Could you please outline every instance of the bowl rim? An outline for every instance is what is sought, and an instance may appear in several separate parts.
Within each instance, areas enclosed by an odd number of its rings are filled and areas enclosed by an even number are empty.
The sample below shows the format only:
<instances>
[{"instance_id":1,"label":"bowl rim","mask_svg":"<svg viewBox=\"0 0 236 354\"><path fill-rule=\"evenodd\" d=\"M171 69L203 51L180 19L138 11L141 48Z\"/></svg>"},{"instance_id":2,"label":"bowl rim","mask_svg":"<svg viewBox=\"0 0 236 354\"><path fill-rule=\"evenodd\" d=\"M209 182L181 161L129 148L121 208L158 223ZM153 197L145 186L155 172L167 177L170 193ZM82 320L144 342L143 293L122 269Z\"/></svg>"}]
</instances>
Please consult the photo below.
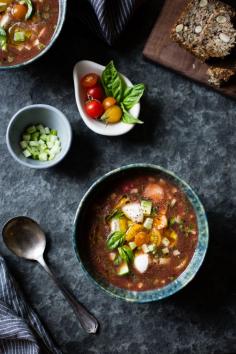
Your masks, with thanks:
<instances>
[{"instance_id":1,"label":"bowl rim","mask_svg":"<svg viewBox=\"0 0 236 354\"><path fill-rule=\"evenodd\" d=\"M184 288L195 276L199 270L204 260L208 248L209 238L209 228L206 213L202 203L197 195L188 183L174 173L163 167L158 165L146 163L135 163L120 167L106 173L95 181L89 188L83 196L79 203L74 219L73 223L72 242L75 253L81 267L88 278L95 284L97 288L101 289L113 297L121 299L129 302L138 303L144 303L156 301L163 299L172 295ZM79 216L88 197L103 181L114 175L123 171L128 171L133 169L143 169L152 170L155 172L161 172L170 176L178 182L178 186L183 187L192 195L195 204L193 204L185 190L183 191L192 204L197 217L198 225L202 223L202 230L199 230L198 239L198 243L193 255L186 269L173 281L162 288L143 291L131 291L117 287L109 283L109 289L95 279L86 268L81 258L78 250L76 241ZM195 210L197 206L199 210Z\"/></svg>"},{"instance_id":2,"label":"bowl rim","mask_svg":"<svg viewBox=\"0 0 236 354\"><path fill-rule=\"evenodd\" d=\"M28 105L22 108L15 113L10 120L8 126L7 125L6 137L6 141L7 147L11 155L15 160L16 161L22 165L35 169L46 169L52 167L56 165L63 160L66 155L68 152L71 146L72 140L72 129L69 121L65 114L57 108L53 106L46 104L31 104L33 105ZM27 162L23 160L17 156L12 148L10 141L10 133L12 126L16 119L18 119L20 114L25 111L29 110L33 110L36 108L41 108L53 111L62 118L64 122L67 127L66 129L68 130L69 136L68 143L64 150L62 152L61 150L61 155L59 159L51 160L52 161L43 162L37 165L34 165Z\"/></svg>"},{"instance_id":3,"label":"bowl rim","mask_svg":"<svg viewBox=\"0 0 236 354\"><path fill-rule=\"evenodd\" d=\"M41 58L53 45L59 36L60 33L64 24L67 10L67 0L58 0L59 6L59 12L57 24L56 28L47 46L35 56L26 61L12 65L6 65L0 66L0 70L9 70L24 67Z\"/></svg>"},{"instance_id":4,"label":"bowl rim","mask_svg":"<svg viewBox=\"0 0 236 354\"><path fill-rule=\"evenodd\" d=\"M77 62L74 66L73 71L74 91L76 104L81 118L86 126L92 131L97 134L104 136L120 136L126 134L132 130L135 126L135 124L127 124L121 121L115 124L109 125L110 130L106 130L107 126L99 121L100 125L101 123L101 128L96 126L94 121L86 115L83 108L83 104L80 98L81 89L80 84L79 71L81 66L86 65L91 67L91 71L96 73L105 69L105 66L91 60L84 59ZM141 106L139 101L131 108L137 111L134 115L137 119L139 117ZM126 76L119 71L119 73L123 78L127 85L130 87L134 86L133 82ZM119 132L118 126L121 126L124 125L123 131Z\"/></svg>"}]
</instances>

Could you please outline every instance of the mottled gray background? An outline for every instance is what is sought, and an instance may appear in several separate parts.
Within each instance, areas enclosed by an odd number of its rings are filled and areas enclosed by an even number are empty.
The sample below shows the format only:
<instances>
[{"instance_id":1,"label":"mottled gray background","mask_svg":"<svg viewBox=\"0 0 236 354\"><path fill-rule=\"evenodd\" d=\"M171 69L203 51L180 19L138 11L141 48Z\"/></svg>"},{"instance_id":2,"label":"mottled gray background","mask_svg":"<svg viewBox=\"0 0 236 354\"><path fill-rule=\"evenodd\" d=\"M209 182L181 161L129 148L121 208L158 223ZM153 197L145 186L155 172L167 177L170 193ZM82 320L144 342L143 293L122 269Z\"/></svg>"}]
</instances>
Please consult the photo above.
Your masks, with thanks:
<instances>
[{"instance_id":1,"label":"mottled gray background","mask_svg":"<svg viewBox=\"0 0 236 354\"><path fill-rule=\"evenodd\" d=\"M41 223L48 236L47 260L60 278L97 317L101 325L100 333L94 337L84 333L70 308L45 272L36 264L20 260L9 253L0 240L0 250L6 257L9 266L20 283L25 294L65 353L141 353L145 354L236 353L236 270L235 208L236 204L235 163L236 128L235 114L236 102L209 89L200 86L145 60L142 56L143 47L160 8L160 2L149 0L131 24L119 44L112 48L97 39L76 20L70 4L65 26L57 43L44 58L29 67L15 71L0 72L0 167L0 198L1 204L0 227L9 218L19 214L31 216ZM172 170L187 181L199 195L207 210L210 227L210 246L204 265L194 280L178 294L160 302L149 304L131 304L116 300L94 287L80 269L72 247L71 237L73 220L80 198L95 179L115 167L133 162L148 162L158 164ZM136 128L127 136L112 138L100 136L88 130L79 116L75 102L72 77L73 66L79 59L90 59L105 65L112 58L120 71L136 82L146 82L147 91L142 103L141 117L146 124ZM63 163L50 170L36 171L21 166L12 159L7 150L5 142L5 133L10 118L20 108L31 103L46 103L56 106L66 114L73 127L74 137L72 149Z\"/></svg>"}]
</instances>

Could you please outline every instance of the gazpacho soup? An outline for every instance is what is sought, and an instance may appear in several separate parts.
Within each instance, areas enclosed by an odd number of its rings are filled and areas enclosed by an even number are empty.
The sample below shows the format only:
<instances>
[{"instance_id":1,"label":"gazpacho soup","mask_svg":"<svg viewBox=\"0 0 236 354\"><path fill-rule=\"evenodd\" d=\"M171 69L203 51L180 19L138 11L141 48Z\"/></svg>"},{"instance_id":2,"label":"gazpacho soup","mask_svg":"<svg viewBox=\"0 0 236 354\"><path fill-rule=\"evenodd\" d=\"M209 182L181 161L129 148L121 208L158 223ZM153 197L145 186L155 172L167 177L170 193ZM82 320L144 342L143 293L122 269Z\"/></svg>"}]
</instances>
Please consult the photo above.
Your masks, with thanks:
<instances>
[{"instance_id":1,"label":"gazpacho soup","mask_svg":"<svg viewBox=\"0 0 236 354\"><path fill-rule=\"evenodd\" d=\"M197 245L198 235L197 221L193 207L181 189L163 174L157 175L138 175L120 180L109 185L91 201L86 212L85 222L87 226L83 238L84 250L89 268L95 276L118 287L134 291L140 291L161 288L176 279L185 269L191 260Z\"/></svg>"},{"instance_id":2,"label":"gazpacho soup","mask_svg":"<svg viewBox=\"0 0 236 354\"><path fill-rule=\"evenodd\" d=\"M59 4L58 0L0 0L0 66L10 66L25 62L39 54L48 44L54 33L57 23L59 11Z\"/></svg>"}]
</instances>

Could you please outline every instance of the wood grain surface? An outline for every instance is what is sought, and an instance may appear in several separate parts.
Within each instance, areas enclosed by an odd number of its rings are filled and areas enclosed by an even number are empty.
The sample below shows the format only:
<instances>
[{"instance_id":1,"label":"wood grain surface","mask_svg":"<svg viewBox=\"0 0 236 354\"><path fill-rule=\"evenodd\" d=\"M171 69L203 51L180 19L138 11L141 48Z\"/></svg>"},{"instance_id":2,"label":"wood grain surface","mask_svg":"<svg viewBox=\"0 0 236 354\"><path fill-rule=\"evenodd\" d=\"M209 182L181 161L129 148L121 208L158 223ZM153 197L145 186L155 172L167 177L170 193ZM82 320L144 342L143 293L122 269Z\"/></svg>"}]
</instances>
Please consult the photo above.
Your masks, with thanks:
<instances>
[{"instance_id":1,"label":"wood grain surface","mask_svg":"<svg viewBox=\"0 0 236 354\"><path fill-rule=\"evenodd\" d=\"M207 65L201 62L170 39L170 33L171 29L175 23L178 16L186 4L186 0L165 0L162 10L146 43L143 53L145 57L153 61L177 72L185 76L209 87L214 88L208 84L206 70L207 72ZM223 88L215 89L223 94L236 98L236 78L232 78Z\"/></svg>"}]
</instances>

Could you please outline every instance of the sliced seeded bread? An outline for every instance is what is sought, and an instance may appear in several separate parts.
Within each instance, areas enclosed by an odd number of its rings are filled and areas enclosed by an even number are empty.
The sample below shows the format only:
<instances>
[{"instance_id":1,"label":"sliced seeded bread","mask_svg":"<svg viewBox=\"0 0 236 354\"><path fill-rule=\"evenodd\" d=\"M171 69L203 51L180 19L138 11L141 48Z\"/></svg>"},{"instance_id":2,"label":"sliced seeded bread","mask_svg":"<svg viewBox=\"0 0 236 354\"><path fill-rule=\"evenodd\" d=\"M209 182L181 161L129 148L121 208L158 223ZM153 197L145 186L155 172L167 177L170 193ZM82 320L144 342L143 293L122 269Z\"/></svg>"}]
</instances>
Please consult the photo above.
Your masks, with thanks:
<instances>
[{"instance_id":1,"label":"sliced seeded bread","mask_svg":"<svg viewBox=\"0 0 236 354\"><path fill-rule=\"evenodd\" d=\"M184 10L178 19L171 32L171 38L181 46L193 54L204 62L211 58L221 58L229 55L236 42L236 30L233 25L233 20L236 16L236 11L229 5L217 0L189 0Z\"/></svg>"},{"instance_id":2,"label":"sliced seeded bread","mask_svg":"<svg viewBox=\"0 0 236 354\"><path fill-rule=\"evenodd\" d=\"M220 87L224 84L229 81L229 79L235 75L236 74L236 70L225 68L220 67L210 66L207 71L208 79L209 84L216 87Z\"/></svg>"}]
</instances>

